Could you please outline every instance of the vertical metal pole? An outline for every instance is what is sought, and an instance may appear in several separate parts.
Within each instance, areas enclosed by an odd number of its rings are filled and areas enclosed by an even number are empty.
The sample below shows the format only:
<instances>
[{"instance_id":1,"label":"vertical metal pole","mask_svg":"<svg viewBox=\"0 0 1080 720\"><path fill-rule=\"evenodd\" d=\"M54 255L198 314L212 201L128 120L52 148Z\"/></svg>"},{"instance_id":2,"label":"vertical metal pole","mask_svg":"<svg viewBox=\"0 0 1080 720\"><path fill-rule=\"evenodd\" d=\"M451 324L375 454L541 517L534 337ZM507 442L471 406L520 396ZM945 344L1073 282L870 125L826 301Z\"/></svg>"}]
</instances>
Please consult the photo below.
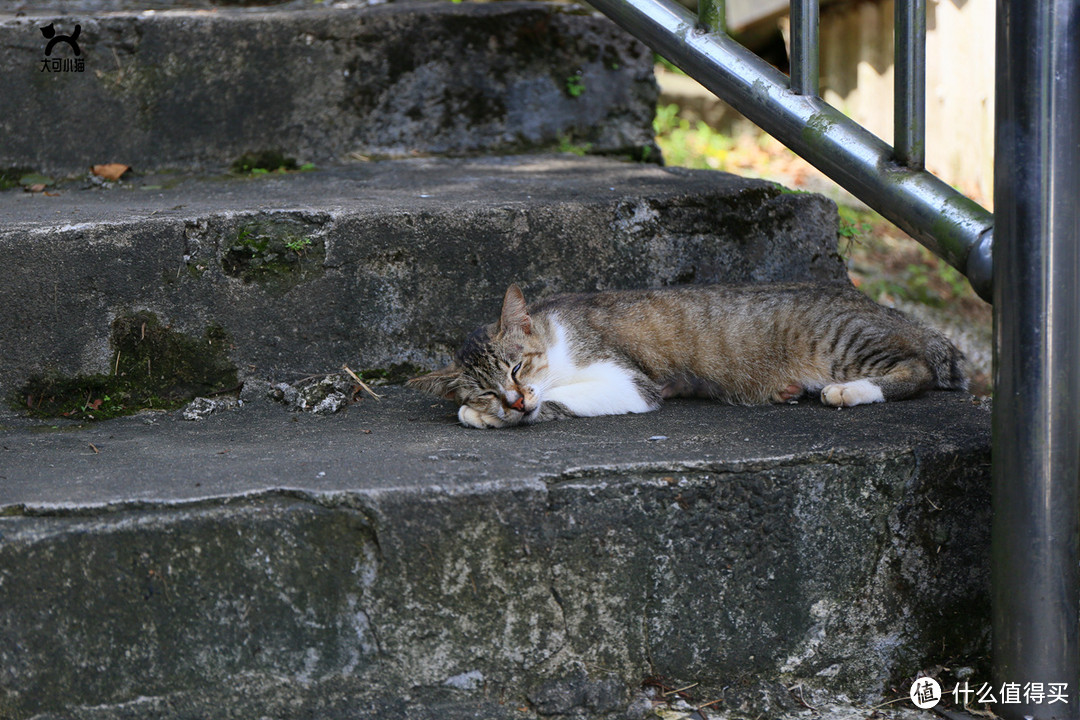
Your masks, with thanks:
<instances>
[{"instance_id":1,"label":"vertical metal pole","mask_svg":"<svg viewBox=\"0 0 1080 720\"><path fill-rule=\"evenodd\" d=\"M898 162L914 169L923 168L925 160L925 87L926 9L925 0L895 0L894 151Z\"/></svg>"},{"instance_id":2,"label":"vertical metal pole","mask_svg":"<svg viewBox=\"0 0 1080 720\"><path fill-rule=\"evenodd\" d=\"M725 0L698 0L698 20L701 27L710 32L717 32L726 33L727 29Z\"/></svg>"},{"instance_id":3,"label":"vertical metal pole","mask_svg":"<svg viewBox=\"0 0 1080 720\"><path fill-rule=\"evenodd\" d=\"M995 394L993 414L993 582L994 684L1066 684L1069 703L1036 702L1021 695L1021 704L999 702L994 711L1008 720L1080 718L1080 571L1080 218L1080 0L997 0L997 49L994 277L995 354Z\"/></svg>"},{"instance_id":4,"label":"vertical metal pole","mask_svg":"<svg viewBox=\"0 0 1080 720\"><path fill-rule=\"evenodd\" d=\"M796 94L813 97L819 95L819 0L792 0L790 4L791 36L790 69L790 89Z\"/></svg>"}]
</instances>

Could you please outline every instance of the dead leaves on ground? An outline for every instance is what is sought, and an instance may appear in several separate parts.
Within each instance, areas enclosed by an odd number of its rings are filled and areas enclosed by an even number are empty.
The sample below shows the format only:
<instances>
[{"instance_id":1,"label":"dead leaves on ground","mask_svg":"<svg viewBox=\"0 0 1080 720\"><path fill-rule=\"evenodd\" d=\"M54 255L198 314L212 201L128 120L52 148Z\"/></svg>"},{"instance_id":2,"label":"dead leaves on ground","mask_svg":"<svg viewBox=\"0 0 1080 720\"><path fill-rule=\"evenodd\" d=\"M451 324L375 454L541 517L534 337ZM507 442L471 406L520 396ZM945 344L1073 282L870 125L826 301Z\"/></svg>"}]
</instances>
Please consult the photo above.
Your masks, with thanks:
<instances>
[{"instance_id":1,"label":"dead leaves on ground","mask_svg":"<svg viewBox=\"0 0 1080 720\"><path fill-rule=\"evenodd\" d=\"M93 174L106 180L114 182L119 180L131 167L120 163L109 163L92 166L91 171Z\"/></svg>"}]
</instances>

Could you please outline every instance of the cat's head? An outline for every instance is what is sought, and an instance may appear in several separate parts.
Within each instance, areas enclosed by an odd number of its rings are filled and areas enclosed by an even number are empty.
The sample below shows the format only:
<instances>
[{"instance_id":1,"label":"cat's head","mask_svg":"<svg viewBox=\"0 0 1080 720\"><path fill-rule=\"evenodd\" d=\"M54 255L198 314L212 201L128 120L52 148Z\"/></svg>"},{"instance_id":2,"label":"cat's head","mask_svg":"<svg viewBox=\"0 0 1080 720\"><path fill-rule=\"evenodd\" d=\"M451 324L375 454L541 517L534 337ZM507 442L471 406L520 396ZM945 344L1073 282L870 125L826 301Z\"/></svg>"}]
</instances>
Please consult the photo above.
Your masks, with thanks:
<instances>
[{"instance_id":1,"label":"cat's head","mask_svg":"<svg viewBox=\"0 0 1080 720\"><path fill-rule=\"evenodd\" d=\"M536 372L543 367L544 345L533 331L533 327L522 292L515 284L506 290L499 322L478 328L470 334L450 365L407 382L409 386L456 402L473 409L483 416L497 418L500 424L511 425L529 421L539 409L540 402L534 380Z\"/></svg>"}]
</instances>

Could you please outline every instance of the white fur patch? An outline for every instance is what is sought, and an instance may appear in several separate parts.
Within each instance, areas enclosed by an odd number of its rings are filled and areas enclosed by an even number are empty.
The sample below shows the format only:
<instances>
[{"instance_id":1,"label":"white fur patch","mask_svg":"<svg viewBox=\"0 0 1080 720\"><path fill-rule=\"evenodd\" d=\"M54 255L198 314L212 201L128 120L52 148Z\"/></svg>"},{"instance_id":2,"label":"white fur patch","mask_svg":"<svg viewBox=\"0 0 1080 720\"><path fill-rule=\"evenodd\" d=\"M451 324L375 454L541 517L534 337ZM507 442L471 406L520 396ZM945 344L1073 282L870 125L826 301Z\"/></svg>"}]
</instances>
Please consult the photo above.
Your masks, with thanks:
<instances>
[{"instance_id":1,"label":"white fur patch","mask_svg":"<svg viewBox=\"0 0 1080 720\"><path fill-rule=\"evenodd\" d=\"M559 322L552 320L555 342L548 348L547 355L548 369L546 377L538 387L534 388L543 402L558 402L574 415L584 417L591 416L647 412L657 409L643 397L630 372L611 361L600 361L581 368L573 362L564 327Z\"/></svg>"},{"instance_id":2,"label":"white fur patch","mask_svg":"<svg viewBox=\"0 0 1080 720\"><path fill-rule=\"evenodd\" d=\"M828 405L839 407L846 407L885 401L880 387L866 378L845 383L828 385L824 387L821 393L822 402Z\"/></svg>"}]
</instances>

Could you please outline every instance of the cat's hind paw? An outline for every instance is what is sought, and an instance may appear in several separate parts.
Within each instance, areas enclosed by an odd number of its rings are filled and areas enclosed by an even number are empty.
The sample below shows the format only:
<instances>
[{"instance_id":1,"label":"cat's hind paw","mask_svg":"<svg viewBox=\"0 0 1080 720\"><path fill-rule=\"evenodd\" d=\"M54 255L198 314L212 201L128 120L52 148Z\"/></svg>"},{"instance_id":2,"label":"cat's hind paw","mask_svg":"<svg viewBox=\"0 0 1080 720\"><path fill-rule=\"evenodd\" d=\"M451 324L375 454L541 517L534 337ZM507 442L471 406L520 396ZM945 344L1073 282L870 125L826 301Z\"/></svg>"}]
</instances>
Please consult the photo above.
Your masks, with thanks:
<instances>
[{"instance_id":1,"label":"cat's hind paw","mask_svg":"<svg viewBox=\"0 0 1080 720\"><path fill-rule=\"evenodd\" d=\"M824 404L836 407L847 407L885 401L881 388L869 380L862 379L844 383L834 384L825 386L821 392L821 399Z\"/></svg>"},{"instance_id":2,"label":"cat's hind paw","mask_svg":"<svg viewBox=\"0 0 1080 720\"><path fill-rule=\"evenodd\" d=\"M798 402L798 398L802 396L806 389L800 385L794 384L790 384L773 394L772 401L776 403L789 403L793 404Z\"/></svg>"},{"instance_id":3,"label":"cat's hind paw","mask_svg":"<svg viewBox=\"0 0 1080 720\"><path fill-rule=\"evenodd\" d=\"M509 424L495 416L482 413L467 405L459 407L458 416L459 421L464 425L469 427L485 429L486 428L497 428L505 426Z\"/></svg>"}]
</instances>

